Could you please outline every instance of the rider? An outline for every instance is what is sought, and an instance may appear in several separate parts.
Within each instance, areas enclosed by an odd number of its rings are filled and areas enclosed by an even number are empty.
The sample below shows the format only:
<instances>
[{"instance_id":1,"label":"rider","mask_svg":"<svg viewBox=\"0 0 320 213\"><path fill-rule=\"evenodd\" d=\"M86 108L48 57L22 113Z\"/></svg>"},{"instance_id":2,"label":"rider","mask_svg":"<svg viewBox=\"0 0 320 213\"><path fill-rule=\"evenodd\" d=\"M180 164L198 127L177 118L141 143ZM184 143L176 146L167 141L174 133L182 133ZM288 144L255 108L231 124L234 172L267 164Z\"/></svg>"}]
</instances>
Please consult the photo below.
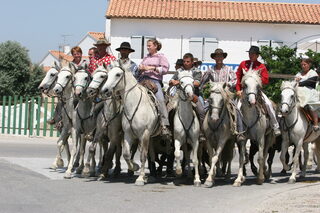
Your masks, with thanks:
<instances>
[{"instance_id":1,"label":"rider","mask_svg":"<svg viewBox=\"0 0 320 213\"><path fill-rule=\"evenodd\" d=\"M98 54L93 58L91 58L88 71L92 74L96 69L97 67L97 65L102 65L102 63L105 63L107 65L108 65L113 61L117 59L112 55L111 55L107 52L107 48L112 44L109 42L104 38L99 40L98 40L96 44L93 45L97 47Z\"/></svg>"},{"instance_id":2,"label":"rider","mask_svg":"<svg viewBox=\"0 0 320 213\"><path fill-rule=\"evenodd\" d=\"M312 60L310 59L302 59L301 61L301 65L302 71L297 74L296 73L295 79L299 84L299 86L297 92L298 97L299 101L301 107L307 106L309 107L307 107L312 117L314 126L312 127L315 131L319 130L318 121L318 117L317 108L319 108L319 96L318 92L315 88L318 80L318 75L316 71L312 69L311 68L312 64Z\"/></svg>"},{"instance_id":3,"label":"rider","mask_svg":"<svg viewBox=\"0 0 320 213\"><path fill-rule=\"evenodd\" d=\"M233 67L228 66L223 63L223 61L227 56L228 54L222 50L223 49L218 48L210 55L212 59L214 59L216 63L215 64L212 68L207 71L206 71L201 80L201 84L200 88L203 88L208 81L210 80L214 82L225 82L229 85L229 90L233 91L235 90L236 80L236 75L232 68ZM243 134L243 127L242 116L240 110L237 109L234 99L230 105L230 106L233 110L234 111L235 110L237 117L236 122L237 120L236 132L238 140L245 140L245 138Z\"/></svg>"},{"instance_id":4,"label":"rider","mask_svg":"<svg viewBox=\"0 0 320 213\"><path fill-rule=\"evenodd\" d=\"M240 64L236 73L237 78L236 87L236 95L239 97L243 96L242 95L242 90L241 81L244 74L243 73L243 69L247 71L249 70L260 71L260 73L262 84L266 84L265 85L269 83L269 78L268 71L265 65L258 61L258 58L260 54L260 50L259 47L255 46L251 46L248 52L249 52L249 60L243 61ZM274 131L275 136L276 135L280 135L281 133L279 129L279 124L276 118L275 112L271 102L267 96L262 92L261 93L264 101L269 115L270 117L270 122ZM240 109L241 104L240 100L239 103L238 108Z\"/></svg>"},{"instance_id":5,"label":"rider","mask_svg":"<svg viewBox=\"0 0 320 213\"><path fill-rule=\"evenodd\" d=\"M71 53L73 57L73 60L70 62L75 65L76 68L78 68L83 66L88 63L87 60L82 58L82 49L78 46L76 46L71 49ZM57 124L57 128L61 130L62 124L60 121L62 120L61 114L62 106L62 102L59 101L55 107L54 116L52 119L50 119L47 121L50 125Z\"/></svg>"},{"instance_id":6,"label":"rider","mask_svg":"<svg viewBox=\"0 0 320 213\"><path fill-rule=\"evenodd\" d=\"M116 51L119 51L121 56L118 60L118 61L120 65L128 63L130 63L130 69L135 78L138 79L139 75L139 71L137 66L136 63L129 59L129 54L133 52L135 52L135 50L131 48L131 46L129 42L122 42L119 48L116 49Z\"/></svg>"},{"instance_id":7,"label":"rider","mask_svg":"<svg viewBox=\"0 0 320 213\"><path fill-rule=\"evenodd\" d=\"M199 116L200 123L201 127L205 116L205 112L203 106L198 97L199 97L199 88L202 75L201 71L195 66L194 65L194 58L192 54L190 53L186 53L183 57L183 67L179 68L172 78L169 82L170 87L171 86L176 86L180 83L178 77L178 72L187 71L191 72L194 79L194 81L195 93L192 101L197 104L196 105L196 110Z\"/></svg>"},{"instance_id":8,"label":"rider","mask_svg":"<svg viewBox=\"0 0 320 213\"><path fill-rule=\"evenodd\" d=\"M165 102L164 95L162 90L163 82L162 84L163 75L167 73L169 69L169 63L166 57L161 53L157 52L162 48L162 44L158 40L154 39L149 39L147 42L147 49L149 53L143 59L139 66L140 75L139 78L139 82L145 80L149 80L153 82L158 88L155 94L160 106L159 109L161 115L162 135L169 137L170 135L168 113Z\"/></svg>"}]
</instances>

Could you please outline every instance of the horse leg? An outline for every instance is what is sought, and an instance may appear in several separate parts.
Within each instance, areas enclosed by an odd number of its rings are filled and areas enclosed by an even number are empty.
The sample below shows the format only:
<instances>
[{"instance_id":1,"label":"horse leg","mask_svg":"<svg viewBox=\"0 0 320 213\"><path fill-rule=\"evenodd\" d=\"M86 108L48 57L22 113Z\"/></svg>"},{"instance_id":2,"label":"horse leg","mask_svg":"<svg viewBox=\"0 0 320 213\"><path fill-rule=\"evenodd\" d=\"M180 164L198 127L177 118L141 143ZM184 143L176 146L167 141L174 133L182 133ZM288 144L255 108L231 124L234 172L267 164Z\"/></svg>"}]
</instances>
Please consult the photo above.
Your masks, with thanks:
<instances>
[{"instance_id":1,"label":"horse leg","mask_svg":"<svg viewBox=\"0 0 320 213\"><path fill-rule=\"evenodd\" d=\"M309 143L303 143L304 157L304 163L303 163L301 172L300 177L304 178L306 174L307 165L309 157Z\"/></svg>"},{"instance_id":2,"label":"horse leg","mask_svg":"<svg viewBox=\"0 0 320 213\"><path fill-rule=\"evenodd\" d=\"M289 162L285 159L287 159L289 144L289 140L287 134L284 134L283 136L283 140L281 146L281 151L280 160L283 166L282 174L284 173L283 171L289 171L290 169L287 163Z\"/></svg>"},{"instance_id":3,"label":"horse leg","mask_svg":"<svg viewBox=\"0 0 320 213\"><path fill-rule=\"evenodd\" d=\"M63 141L65 147L65 151L67 156L67 160L69 164L71 156L70 150L69 143L68 144L69 133L68 135Z\"/></svg>"},{"instance_id":4,"label":"horse leg","mask_svg":"<svg viewBox=\"0 0 320 213\"><path fill-rule=\"evenodd\" d=\"M237 187L241 186L241 184L245 181L244 170L245 159L246 149L246 140L242 140L244 141L239 141L237 142L239 153L239 168L238 175L235 181L234 182L233 186L237 186Z\"/></svg>"},{"instance_id":5,"label":"horse leg","mask_svg":"<svg viewBox=\"0 0 320 213\"><path fill-rule=\"evenodd\" d=\"M193 156L193 159L192 159L195 170L194 185L194 186L198 187L202 185L201 184L199 172L199 165L198 152L199 142L198 137L196 138L194 138L193 143L193 148L192 152Z\"/></svg>"},{"instance_id":6,"label":"horse leg","mask_svg":"<svg viewBox=\"0 0 320 213\"><path fill-rule=\"evenodd\" d=\"M122 150L123 152L123 156L128 166L128 170L134 171L132 170L134 170L132 161L131 160L131 156L130 152L131 146L131 138L129 138L125 133L123 144Z\"/></svg>"},{"instance_id":7,"label":"horse leg","mask_svg":"<svg viewBox=\"0 0 320 213\"><path fill-rule=\"evenodd\" d=\"M315 143L314 152L316 157L316 161L317 167L315 171L318 173L320 172L320 141L319 139L314 142Z\"/></svg>"},{"instance_id":8,"label":"horse leg","mask_svg":"<svg viewBox=\"0 0 320 213\"><path fill-rule=\"evenodd\" d=\"M71 132L72 136L73 144L71 155L70 161L68 165L68 167L65 174L64 178L69 179L71 178L72 174L73 165L75 157L76 157L78 144L79 140L79 135L77 135L75 129L73 128L72 127Z\"/></svg>"},{"instance_id":9,"label":"horse leg","mask_svg":"<svg viewBox=\"0 0 320 213\"><path fill-rule=\"evenodd\" d=\"M277 151L272 147L270 147L268 154L269 152L269 154L267 162L268 164L268 169L265 176L266 179L270 179L272 176L272 168L273 160L275 155L275 151Z\"/></svg>"},{"instance_id":10,"label":"horse leg","mask_svg":"<svg viewBox=\"0 0 320 213\"><path fill-rule=\"evenodd\" d=\"M81 134L80 139L80 153L79 151L80 158L79 160L80 164L78 168L76 170L76 174L81 174L84 167L84 158L86 143L86 139L85 139L83 134Z\"/></svg>"},{"instance_id":11,"label":"horse leg","mask_svg":"<svg viewBox=\"0 0 320 213\"><path fill-rule=\"evenodd\" d=\"M175 148L174 155L175 155L176 167L176 175L180 176L181 174L182 176L181 160L181 151L180 151L182 143L181 145L181 142L179 140L175 139L175 145L174 143Z\"/></svg>"},{"instance_id":12,"label":"horse leg","mask_svg":"<svg viewBox=\"0 0 320 213\"><path fill-rule=\"evenodd\" d=\"M257 176L258 176L258 171L256 170L258 170L254 163L254 157L256 153L257 153L259 149L257 145L252 141L251 142L249 153L249 158L251 169L254 175Z\"/></svg>"},{"instance_id":13,"label":"horse leg","mask_svg":"<svg viewBox=\"0 0 320 213\"><path fill-rule=\"evenodd\" d=\"M60 136L57 142L57 154L51 167L50 168L55 170L60 167L63 167L63 161L61 153L62 153L63 149L63 146L66 139L67 141L68 135L68 134L65 127L62 131Z\"/></svg>"},{"instance_id":14,"label":"horse leg","mask_svg":"<svg viewBox=\"0 0 320 213\"><path fill-rule=\"evenodd\" d=\"M265 153L264 155L265 149L265 140L264 136L260 138L259 145L258 159L259 167L257 183L258 185L262 185L265 179L264 175L265 163Z\"/></svg>"},{"instance_id":15,"label":"horse leg","mask_svg":"<svg viewBox=\"0 0 320 213\"><path fill-rule=\"evenodd\" d=\"M300 155L303 143L303 139L304 138L300 139L299 140L296 144L296 148L293 158L293 164L292 173L289 179L289 182L287 183L295 183L296 181L296 172L297 168L299 165L299 155Z\"/></svg>"},{"instance_id":16,"label":"horse leg","mask_svg":"<svg viewBox=\"0 0 320 213\"><path fill-rule=\"evenodd\" d=\"M148 130L146 130L142 136L141 139L140 144L141 142L141 151L140 155L141 167L139 176L136 180L134 185L141 186L145 184L145 165L148 154L150 139L150 135ZM152 156L151 157L152 159Z\"/></svg>"},{"instance_id":17,"label":"horse leg","mask_svg":"<svg viewBox=\"0 0 320 213\"><path fill-rule=\"evenodd\" d=\"M120 144L118 144L117 143L116 148L115 152L116 150L115 156L116 154L115 164L116 164L113 174L116 178L117 177L120 175L121 171L121 163L120 159L121 159L122 148Z\"/></svg>"},{"instance_id":18,"label":"horse leg","mask_svg":"<svg viewBox=\"0 0 320 213\"><path fill-rule=\"evenodd\" d=\"M315 147L314 148L315 144L313 143L307 143L309 144L308 147L309 155L307 163L307 169L312 169L313 159L314 155L314 151Z\"/></svg>"}]
</instances>

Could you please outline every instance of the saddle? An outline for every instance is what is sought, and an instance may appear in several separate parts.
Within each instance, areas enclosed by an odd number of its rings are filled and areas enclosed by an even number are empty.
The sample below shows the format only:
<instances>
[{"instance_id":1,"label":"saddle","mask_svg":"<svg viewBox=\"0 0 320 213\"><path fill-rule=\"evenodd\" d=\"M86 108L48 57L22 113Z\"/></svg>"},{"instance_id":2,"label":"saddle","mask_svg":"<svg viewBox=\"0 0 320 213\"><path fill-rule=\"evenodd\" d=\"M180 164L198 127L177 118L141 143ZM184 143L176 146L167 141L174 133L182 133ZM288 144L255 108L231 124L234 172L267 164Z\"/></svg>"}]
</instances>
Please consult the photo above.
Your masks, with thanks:
<instances>
[{"instance_id":1,"label":"saddle","mask_svg":"<svg viewBox=\"0 0 320 213\"><path fill-rule=\"evenodd\" d=\"M152 81L148 79L145 79L141 81L140 84L146 88L151 91L155 94L158 92L158 88L156 84Z\"/></svg>"}]
</instances>

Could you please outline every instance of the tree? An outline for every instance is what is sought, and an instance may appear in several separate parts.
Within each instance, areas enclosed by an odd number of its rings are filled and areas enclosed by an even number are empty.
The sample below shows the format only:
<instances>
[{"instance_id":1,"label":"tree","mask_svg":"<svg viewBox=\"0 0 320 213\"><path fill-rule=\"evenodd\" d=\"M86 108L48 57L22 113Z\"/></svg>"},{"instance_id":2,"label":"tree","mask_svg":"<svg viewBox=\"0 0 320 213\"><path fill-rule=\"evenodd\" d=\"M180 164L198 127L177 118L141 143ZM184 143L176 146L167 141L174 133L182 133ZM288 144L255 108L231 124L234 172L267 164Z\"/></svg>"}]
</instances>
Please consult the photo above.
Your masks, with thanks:
<instances>
[{"instance_id":1,"label":"tree","mask_svg":"<svg viewBox=\"0 0 320 213\"><path fill-rule=\"evenodd\" d=\"M18 42L12 41L7 41L0 44L0 96L4 96L21 95L25 96L26 95L34 96L40 94L35 89L38 85L43 75L40 70L39 66L33 66L29 57L27 48L21 46Z\"/></svg>"},{"instance_id":2,"label":"tree","mask_svg":"<svg viewBox=\"0 0 320 213\"><path fill-rule=\"evenodd\" d=\"M262 46L261 51L261 56L264 61L269 73L282 74L287 74L294 75L300 71L300 58L296 56L296 49L292 49L286 46L278 48L273 49L272 47L266 46ZM280 101L280 89L283 79L278 79L270 78L268 85L264 87L264 91L269 98L276 102L276 103Z\"/></svg>"}]
</instances>

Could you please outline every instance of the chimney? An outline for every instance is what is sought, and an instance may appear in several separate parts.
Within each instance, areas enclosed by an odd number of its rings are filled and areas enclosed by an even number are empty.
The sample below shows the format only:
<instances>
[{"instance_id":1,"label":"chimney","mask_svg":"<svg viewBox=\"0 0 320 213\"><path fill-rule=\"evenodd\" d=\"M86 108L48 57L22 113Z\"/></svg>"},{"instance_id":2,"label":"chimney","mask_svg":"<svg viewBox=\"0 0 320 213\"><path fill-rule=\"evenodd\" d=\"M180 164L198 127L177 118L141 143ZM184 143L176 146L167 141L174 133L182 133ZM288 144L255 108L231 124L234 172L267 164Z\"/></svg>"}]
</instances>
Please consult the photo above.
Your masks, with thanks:
<instances>
[{"instance_id":1,"label":"chimney","mask_svg":"<svg viewBox=\"0 0 320 213\"><path fill-rule=\"evenodd\" d=\"M64 47L63 45L63 50L64 54L68 54L71 50L70 46L69 45L65 45Z\"/></svg>"}]
</instances>

